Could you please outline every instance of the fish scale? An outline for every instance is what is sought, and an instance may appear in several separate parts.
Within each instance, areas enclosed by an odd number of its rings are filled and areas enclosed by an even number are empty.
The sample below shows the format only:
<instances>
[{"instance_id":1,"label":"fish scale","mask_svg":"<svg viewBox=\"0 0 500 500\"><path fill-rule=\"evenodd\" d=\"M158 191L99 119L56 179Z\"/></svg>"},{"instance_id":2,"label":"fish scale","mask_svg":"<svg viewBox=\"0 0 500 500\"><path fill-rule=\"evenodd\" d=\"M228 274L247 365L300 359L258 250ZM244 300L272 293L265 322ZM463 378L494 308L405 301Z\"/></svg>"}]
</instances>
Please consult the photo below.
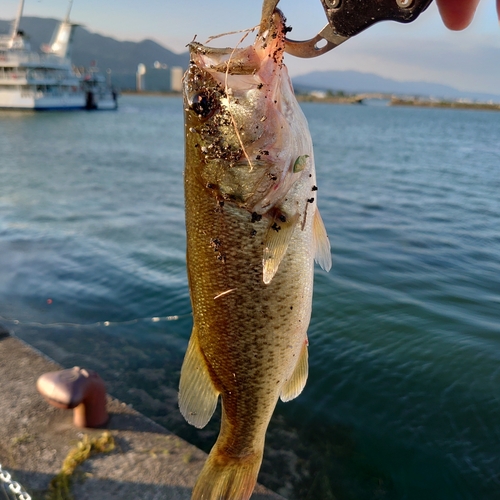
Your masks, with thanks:
<instances>
[{"instance_id":1,"label":"fish scale","mask_svg":"<svg viewBox=\"0 0 500 500\"><path fill-rule=\"evenodd\" d=\"M278 399L291 400L302 391L307 377L307 330L311 313L314 255L318 254L327 268L330 255L329 243L316 206L316 184L311 140L305 118L294 96L286 70L281 61L284 39L284 19L277 11L267 32L258 35L254 46L242 49L212 49L191 43L191 66L186 74L184 94L186 143L185 190L188 277L194 318L193 330L181 372L179 399L181 412L189 422L198 427L206 425L216 407L219 396L222 402L221 431L193 490L193 499L218 499L247 500L253 491L262 459L266 430ZM231 67L232 56L239 64Z\"/></svg>"}]
</instances>

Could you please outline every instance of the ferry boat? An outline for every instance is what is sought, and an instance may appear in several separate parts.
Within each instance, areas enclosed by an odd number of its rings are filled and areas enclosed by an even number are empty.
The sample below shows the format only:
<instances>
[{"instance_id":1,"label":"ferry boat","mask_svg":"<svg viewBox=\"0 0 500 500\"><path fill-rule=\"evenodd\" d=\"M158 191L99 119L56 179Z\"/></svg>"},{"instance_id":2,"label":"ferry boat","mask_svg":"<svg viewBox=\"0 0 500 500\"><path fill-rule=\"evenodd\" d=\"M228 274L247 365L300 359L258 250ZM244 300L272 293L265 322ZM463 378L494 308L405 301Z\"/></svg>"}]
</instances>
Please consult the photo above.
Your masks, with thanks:
<instances>
[{"instance_id":1,"label":"ferry boat","mask_svg":"<svg viewBox=\"0 0 500 500\"><path fill-rule=\"evenodd\" d=\"M75 72L72 67L71 52L74 30L77 24L70 22L69 18L72 2L71 0L66 18L58 25L49 44L42 46L41 54L32 50L25 34L19 29L24 7L24 0L20 0L17 16L13 23L11 33L7 35L0 35L0 108L15 109L49 110L62 109L117 109L117 96L101 75L91 74L92 76Z\"/></svg>"}]
</instances>

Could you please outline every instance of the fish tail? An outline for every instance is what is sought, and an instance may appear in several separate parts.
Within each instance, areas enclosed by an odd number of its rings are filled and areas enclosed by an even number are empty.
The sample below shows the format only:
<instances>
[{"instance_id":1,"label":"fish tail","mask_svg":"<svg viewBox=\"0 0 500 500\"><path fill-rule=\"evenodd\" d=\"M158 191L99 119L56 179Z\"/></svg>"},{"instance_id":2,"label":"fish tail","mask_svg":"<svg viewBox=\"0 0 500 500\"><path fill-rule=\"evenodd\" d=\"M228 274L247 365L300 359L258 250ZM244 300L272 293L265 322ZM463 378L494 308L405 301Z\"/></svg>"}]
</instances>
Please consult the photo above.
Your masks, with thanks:
<instances>
[{"instance_id":1,"label":"fish tail","mask_svg":"<svg viewBox=\"0 0 500 500\"><path fill-rule=\"evenodd\" d=\"M210 454L198 478L192 493L191 500L249 500L256 484L258 474L262 460L262 451L253 453L244 457L231 457L219 451L216 444Z\"/></svg>"}]
</instances>

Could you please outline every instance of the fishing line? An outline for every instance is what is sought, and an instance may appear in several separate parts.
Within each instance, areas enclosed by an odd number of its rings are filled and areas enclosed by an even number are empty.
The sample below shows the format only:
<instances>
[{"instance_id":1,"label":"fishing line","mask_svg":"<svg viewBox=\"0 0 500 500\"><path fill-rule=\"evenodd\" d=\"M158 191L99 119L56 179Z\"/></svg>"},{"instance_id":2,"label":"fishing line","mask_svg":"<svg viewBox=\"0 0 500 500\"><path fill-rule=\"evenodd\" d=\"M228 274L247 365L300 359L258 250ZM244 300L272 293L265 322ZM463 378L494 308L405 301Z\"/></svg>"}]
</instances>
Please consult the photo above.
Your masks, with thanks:
<instances>
[{"instance_id":1,"label":"fishing line","mask_svg":"<svg viewBox=\"0 0 500 500\"><path fill-rule=\"evenodd\" d=\"M51 323L44 323L33 321L25 321L0 315L0 323L24 327L29 327L45 329L50 328L66 328L79 329L105 327L110 327L125 326L142 323L155 323L177 321L185 318L192 317L192 312L183 314L163 316L158 316L138 318L124 321L113 321L107 320L90 323L57 322ZM355 294L357 291L348 290L336 294L337 298ZM233 289L223 292L214 298L214 300L233 291Z\"/></svg>"},{"instance_id":2,"label":"fishing line","mask_svg":"<svg viewBox=\"0 0 500 500\"><path fill-rule=\"evenodd\" d=\"M122 326L148 322L157 323L167 321L175 321L192 316L192 313L186 313L186 314L166 316L157 316L144 318L140 318L124 321L100 321L93 323L78 323L62 322L50 323L32 322L9 318L4 317L0 315L0 320L1 322L18 326L42 328L72 328L77 329L103 327L107 327Z\"/></svg>"},{"instance_id":3,"label":"fishing line","mask_svg":"<svg viewBox=\"0 0 500 500\"><path fill-rule=\"evenodd\" d=\"M255 31L259 26L260 25L258 25L251 28L223 33L218 35L210 36L204 44L206 45L213 41L214 40L222 37L227 36L233 35L241 33L246 33L245 37L251 32ZM244 39L245 38L242 38L239 43L240 44Z\"/></svg>"}]
</instances>

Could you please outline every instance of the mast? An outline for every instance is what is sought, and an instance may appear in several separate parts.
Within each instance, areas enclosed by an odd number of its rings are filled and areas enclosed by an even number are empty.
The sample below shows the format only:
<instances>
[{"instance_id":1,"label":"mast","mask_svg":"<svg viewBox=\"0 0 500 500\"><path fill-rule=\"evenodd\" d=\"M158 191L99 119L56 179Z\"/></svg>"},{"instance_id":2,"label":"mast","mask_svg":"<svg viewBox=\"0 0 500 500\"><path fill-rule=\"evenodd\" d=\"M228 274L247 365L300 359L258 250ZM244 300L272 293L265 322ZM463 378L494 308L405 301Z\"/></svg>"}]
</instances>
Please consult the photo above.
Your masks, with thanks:
<instances>
[{"instance_id":1,"label":"mast","mask_svg":"<svg viewBox=\"0 0 500 500\"><path fill-rule=\"evenodd\" d=\"M74 30L79 25L71 22L69 19L72 6L74 0L70 0L67 13L64 19L55 30L48 48L44 51L62 58L71 58L71 52Z\"/></svg>"},{"instance_id":2,"label":"mast","mask_svg":"<svg viewBox=\"0 0 500 500\"><path fill-rule=\"evenodd\" d=\"M12 41L17 35L20 22L20 21L22 17L24 6L24 0L20 0L20 1L16 18L13 23L12 26Z\"/></svg>"},{"instance_id":3,"label":"mast","mask_svg":"<svg viewBox=\"0 0 500 500\"><path fill-rule=\"evenodd\" d=\"M71 10L72 8L73 0L70 0L66 16L64 20L64 22L69 23L69 19Z\"/></svg>"}]
</instances>

